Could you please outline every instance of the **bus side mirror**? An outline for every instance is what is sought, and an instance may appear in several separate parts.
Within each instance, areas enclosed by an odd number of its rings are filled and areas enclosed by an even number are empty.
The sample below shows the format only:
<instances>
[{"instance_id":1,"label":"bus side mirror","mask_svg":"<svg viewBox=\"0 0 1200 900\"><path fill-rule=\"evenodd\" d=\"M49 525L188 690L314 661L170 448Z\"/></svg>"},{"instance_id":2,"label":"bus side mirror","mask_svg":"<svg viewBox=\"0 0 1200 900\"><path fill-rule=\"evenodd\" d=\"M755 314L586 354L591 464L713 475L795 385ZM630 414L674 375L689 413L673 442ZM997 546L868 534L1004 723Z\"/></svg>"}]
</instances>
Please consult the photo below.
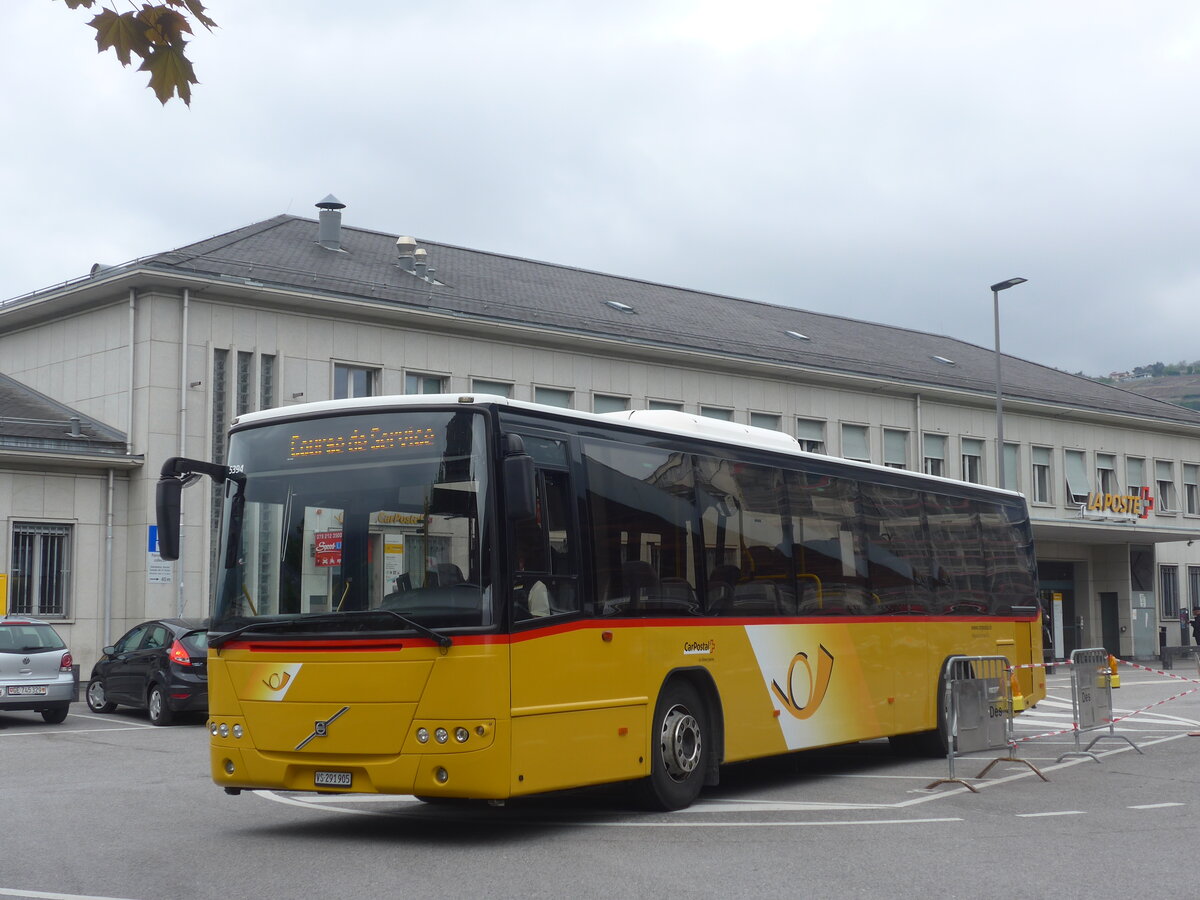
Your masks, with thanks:
<instances>
[{"instance_id":1,"label":"bus side mirror","mask_svg":"<svg viewBox=\"0 0 1200 900\"><path fill-rule=\"evenodd\" d=\"M535 514L535 481L533 459L528 455L504 457L504 482L507 507L507 517L513 521L531 519Z\"/></svg>"},{"instance_id":2,"label":"bus side mirror","mask_svg":"<svg viewBox=\"0 0 1200 900\"><path fill-rule=\"evenodd\" d=\"M536 510L535 470L532 457L525 451L524 443L520 435L508 434L504 436L505 448L505 455L503 459L503 479L507 518L511 521L527 520L534 517Z\"/></svg>"},{"instance_id":3,"label":"bus side mirror","mask_svg":"<svg viewBox=\"0 0 1200 900\"><path fill-rule=\"evenodd\" d=\"M164 560L177 560L179 555L181 497L184 484L181 479L173 477L163 477L158 481L156 491L156 515L158 530L159 553Z\"/></svg>"},{"instance_id":4,"label":"bus side mirror","mask_svg":"<svg viewBox=\"0 0 1200 900\"><path fill-rule=\"evenodd\" d=\"M160 556L165 560L177 560L179 556L181 495L184 488L196 483L206 475L220 485L230 476L230 470L226 466L180 457L170 457L163 463L156 489L156 515Z\"/></svg>"}]
</instances>

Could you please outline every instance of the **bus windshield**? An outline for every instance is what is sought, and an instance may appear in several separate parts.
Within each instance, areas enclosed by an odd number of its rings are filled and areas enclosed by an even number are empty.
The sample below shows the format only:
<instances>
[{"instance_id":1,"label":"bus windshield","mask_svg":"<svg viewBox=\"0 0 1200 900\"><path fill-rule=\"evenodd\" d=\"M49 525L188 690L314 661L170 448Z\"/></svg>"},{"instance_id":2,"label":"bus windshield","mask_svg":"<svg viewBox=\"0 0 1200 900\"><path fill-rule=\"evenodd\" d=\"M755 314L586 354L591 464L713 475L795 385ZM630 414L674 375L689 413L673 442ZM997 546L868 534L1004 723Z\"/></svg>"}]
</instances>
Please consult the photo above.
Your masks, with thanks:
<instances>
[{"instance_id":1,"label":"bus windshield","mask_svg":"<svg viewBox=\"0 0 1200 900\"><path fill-rule=\"evenodd\" d=\"M476 411L462 410L397 412L380 410L246 428L230 435L229 463L235 476L226 481L221 553L217 554L217 582L210 630L217 634L245 630L257 636L274 633L392 631L490 627L498 619L492 606L489 532L491 520L485 419Z\"/></svg>"}]
</instances>

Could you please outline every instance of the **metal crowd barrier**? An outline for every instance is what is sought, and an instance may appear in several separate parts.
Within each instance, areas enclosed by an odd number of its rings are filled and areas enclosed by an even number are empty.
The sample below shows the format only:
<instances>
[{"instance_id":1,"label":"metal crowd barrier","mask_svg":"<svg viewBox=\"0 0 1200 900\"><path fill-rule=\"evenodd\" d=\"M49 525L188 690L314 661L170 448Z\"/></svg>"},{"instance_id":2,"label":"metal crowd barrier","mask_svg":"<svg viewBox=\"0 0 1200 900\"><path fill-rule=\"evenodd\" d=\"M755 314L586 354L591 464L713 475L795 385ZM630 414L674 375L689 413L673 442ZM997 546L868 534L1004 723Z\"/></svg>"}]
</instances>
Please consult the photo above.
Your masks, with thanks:
<instances>
[{"instance_id":1,"label":"metal crowd barrier","mask_svg":"<svg viewBox=\"0 0 1200 900\"><path fill-rule=\"evenodd\" d=\"M1112 700L1112 671L1107 650L1103 648L1087 648L1073 651L1070 656L1074 739L1075 749L1060 756L1058 762L1073 756L1087 756L1099 762L1099 757L1090 751L1103 738L1125 739L1138 753L1143 753L1127 735L1116 734ZM1080 749L1080 736L1083 732L1098 731L1106 727L1107 733L1099 734L1084 748Z\"/></svg>"},{"instance_id":2,"label":"metal crowd barrier","mask_svg":"<svg viewBox=\"0 0 1200 900\"><path fill-rule=\"evenodd\" d=\"M946 723L949 776L929 784L927 790L946 783L962 784L974 793L978 790L966 780L955 776L955 760L962 755L1006 748L1009 755L994 759L975 777L980 780L1000 761L1024 763L1044 781L1048 780L1030 761L1016 757L1016 744L1012 736L1013 709L1009 663L1004 656L978 657L957 656L947 659L942 678L943 692L940 701L941 720Z\"/></svg>"}]
</instances>

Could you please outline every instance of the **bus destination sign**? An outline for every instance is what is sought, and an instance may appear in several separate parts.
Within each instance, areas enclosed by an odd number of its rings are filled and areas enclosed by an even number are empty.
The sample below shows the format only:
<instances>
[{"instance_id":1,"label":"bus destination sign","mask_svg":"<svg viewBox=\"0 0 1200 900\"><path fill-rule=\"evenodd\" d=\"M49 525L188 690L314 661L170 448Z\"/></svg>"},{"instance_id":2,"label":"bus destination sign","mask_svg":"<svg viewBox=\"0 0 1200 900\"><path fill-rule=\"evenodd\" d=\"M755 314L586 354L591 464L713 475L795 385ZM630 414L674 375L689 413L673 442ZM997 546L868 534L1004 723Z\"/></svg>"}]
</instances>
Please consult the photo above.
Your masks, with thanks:
<instances>
[{"instance_id":1,"label":"bus destination sign","mask_svg":"<svg viewBox=\"0 0 1200 900\"><path fill-rule=\"evenodd\" d=\"M291 436L288 458L293 459L303 459L361 453L371 454L433 445L436 435L434 428L416 428L388 429L377 427L362 429L356 427L348 433L331 432L305 435L296 433Z\"/></svg>"}]
</instances>

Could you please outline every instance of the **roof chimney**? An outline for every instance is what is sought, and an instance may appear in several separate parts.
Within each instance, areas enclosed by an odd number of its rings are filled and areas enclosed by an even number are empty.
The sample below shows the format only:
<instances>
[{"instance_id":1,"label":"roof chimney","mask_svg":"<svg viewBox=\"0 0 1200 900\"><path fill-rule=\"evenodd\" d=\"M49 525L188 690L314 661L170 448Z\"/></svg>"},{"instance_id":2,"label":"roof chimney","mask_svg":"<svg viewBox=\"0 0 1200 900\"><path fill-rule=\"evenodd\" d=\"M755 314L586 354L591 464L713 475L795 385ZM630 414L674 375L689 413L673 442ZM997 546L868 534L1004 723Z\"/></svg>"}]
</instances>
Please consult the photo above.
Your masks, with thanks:
<instances>
[{"instance_id":1,"label":"roof chimney","mask_svg":"<svg viewBox=\"0 0 1200 900\"><path fill-rule=\"evenodd\" d=\"M397 238L396 245L397 251L399 258L399 265L406 271L415 272L415 262L416 242L414 238L410 236L401 236Z\"/></svg>"},{"instance_id":2,"label":"roof chimney","mask_svg":"<svg viewBox=\"0 0 1200 900\"><path fill-rule=\"evenodd\" d=\"M419 248L414 251L414 269L417 276L424 278L426 275L428 261L427 256L427 251L423 248Z\"/></svg>"},{"instance_id":3,"label":"roof chimney","mask_svg":"<svg viewBox=\"0 0 1200 900\"><path fill-rule=\"evenodd\" d=\"M343 251L340 243L341 217L340 210L347 206L331 194L315 205L320 209L319 222L318 243L326 249L336 251Z\"/></svg>"}]
</instances>

